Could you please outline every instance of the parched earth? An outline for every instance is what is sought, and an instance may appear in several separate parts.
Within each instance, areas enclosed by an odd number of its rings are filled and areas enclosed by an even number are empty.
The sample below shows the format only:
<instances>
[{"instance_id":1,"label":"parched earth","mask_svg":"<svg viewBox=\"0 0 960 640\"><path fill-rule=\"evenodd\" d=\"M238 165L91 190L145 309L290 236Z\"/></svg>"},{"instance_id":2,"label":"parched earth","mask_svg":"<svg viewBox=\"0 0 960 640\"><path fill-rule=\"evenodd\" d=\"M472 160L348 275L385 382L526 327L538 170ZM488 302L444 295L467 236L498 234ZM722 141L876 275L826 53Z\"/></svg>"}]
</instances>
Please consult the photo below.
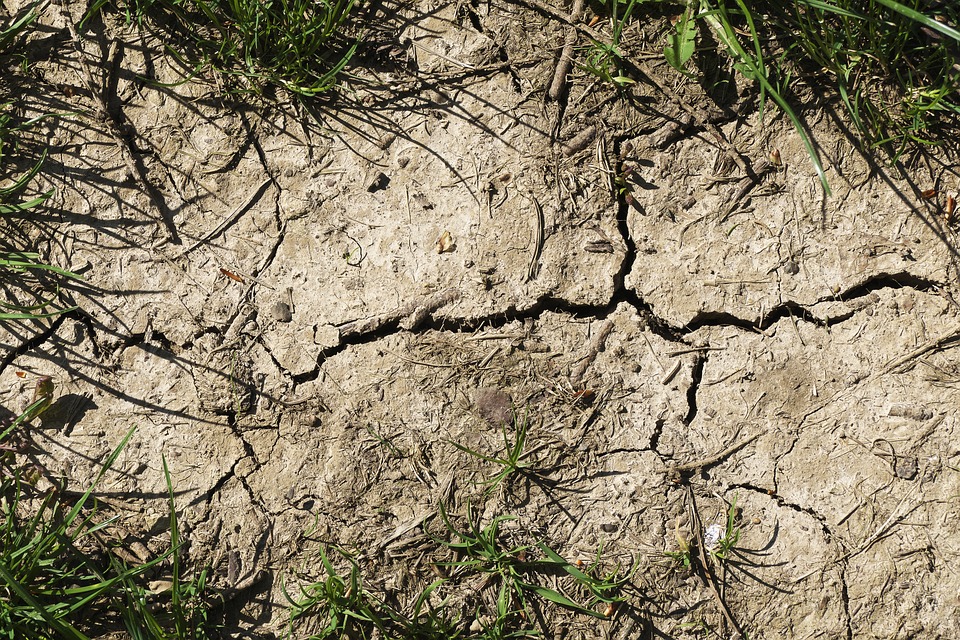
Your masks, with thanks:
<instances>
[{"instance_id":1,"label":"parched earth","mask_svg":"<svg viewBox=\"0 0 960 640\"><path fill-rule=\"evenodd\" d=\"M97 491L147 557L169 544L162 457L171 469L191 564L209 567L229 637L272 637L286 633L285 586L324 577L318 550L335 546L357 553L368 590L408 599L433 580L439 503L451 514L516 515L510 524L568 557L637 564L629 600L606 621L567 614L549 620L555 638L697 637L709 629L731 638L738 627L752 638L960 638L958 384L957 238L939 208L960 181L947 153L911 157L895 168L876 163L844 136L841 110L801 85L794 96L823 153L831 194L824 193L798 136L779 112L757 113L755 89L732 78L711 96L661 62L668 16L640 21L624 33L626 72L638 81L620 92L574 65L565 87L550 89L564 42L576 38L575 57L609 29L565 23L570 8L495 0L486 3L415 2L369 8L373 33L334 98L316 105L230 96L213 78L184 83L157 39L109 20L75 33L84 4L49 5L31 50L22 103L27 112L73 113L41 123L52 206L29 216L29 239L51 263L83 274L83 282L61 281L60 300L80 309L50 320L3 325L2 392L10 412L26 406L37 375L53 375L59 395L33 434L52 476L88 485L105 457L133 426L137 432ZM738 554L711 581L664 556L726 517L735 501ZM499 457L513 412L528 425L529 473L485 494L482 482L498 469L453 444Z\"/></svg>"}]
</instances>

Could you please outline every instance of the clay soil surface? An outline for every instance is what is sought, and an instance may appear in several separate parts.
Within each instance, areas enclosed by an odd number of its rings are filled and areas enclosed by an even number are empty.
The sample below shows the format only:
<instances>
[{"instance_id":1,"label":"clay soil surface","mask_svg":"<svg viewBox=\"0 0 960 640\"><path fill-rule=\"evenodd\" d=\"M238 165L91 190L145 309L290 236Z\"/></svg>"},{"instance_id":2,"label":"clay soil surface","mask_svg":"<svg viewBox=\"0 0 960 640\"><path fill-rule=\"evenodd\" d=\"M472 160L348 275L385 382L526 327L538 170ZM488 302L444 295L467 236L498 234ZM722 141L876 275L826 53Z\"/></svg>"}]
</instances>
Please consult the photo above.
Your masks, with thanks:
<instances>
[{"instance_id":1,"label":"clay soil surface","mask_svg":"<svg viewBox=\"0 0 960 640\"><path fill-rule=\"evenodd\" d=\"M461 526L469 510L481 525L511 514L502 534L512 541L542 541L566 558L635 568L625 602L606 620L546 608L542 627L549 638L701 637L707 628L731 638L738 627L752 638L960 638L958 495L960 375L955 233L921 190L958 188L953 167L935 154L905 158L898 168L872 161L845 136L842 109L801 83L793 97L822 150L832 195L824 194L796 132L775 109L758 114L756 88L720 68L704 86L673 71L661 58L669 15L637 21L623 34L628 73L638 81L621 91L574 66L556 100L547 96L564 40L575 33L581 60L591 32L609 38L605 23L572 30L563 20L570 10L526 0L453 3L418 1L371 10L374 29L335 96L306 107L284 95L234 97L211 76L186 83L159 41L109 16L75 37L67 26L82 17L84 2L48 5L23 78L10 79L29 110L77 114L44 121L37 134L50 153L42 176L57 194L20 229L50 263L82 273L84 282L61 282L60 299L79 310L40 322L3 324L1 390L10 413L23 409L37 375L54 376L58 397L32 433L50 474L83 488L131 426L137 432L97 491L147 558L169 543L162 455L171 469L191 566L207 566L225 636L270 638L287 633L286 589L325 577L318 551L339 548L354 554L368 590L402 607L436 578L430 566L448 560L439 505ZM735 552L705 575L665 555L725 520L734 501ZM482 483L501 469L454 444L497 458L525 422L525 469L488 492ZM449 593L467 629L497 588L478 581L470 594Z\"/></svg>"}]
</instances>

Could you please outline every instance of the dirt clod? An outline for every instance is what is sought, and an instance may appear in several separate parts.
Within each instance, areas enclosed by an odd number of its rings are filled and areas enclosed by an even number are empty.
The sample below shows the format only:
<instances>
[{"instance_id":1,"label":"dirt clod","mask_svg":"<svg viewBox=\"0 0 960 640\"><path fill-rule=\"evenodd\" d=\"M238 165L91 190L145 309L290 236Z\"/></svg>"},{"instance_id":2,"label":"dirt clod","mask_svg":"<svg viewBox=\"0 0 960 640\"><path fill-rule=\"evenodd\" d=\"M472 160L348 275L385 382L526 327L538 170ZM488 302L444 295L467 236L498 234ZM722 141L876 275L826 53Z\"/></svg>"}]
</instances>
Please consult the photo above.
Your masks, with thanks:
<instances>
[{"instance_id":1,"label":"dirt clod","mask_svg":"<svg viewBox=\"0 0 960 640\"><path fill-rule=\"evenodd\" d=\"M514 412L513 401L509 394L499 389L491 388L480 388L475 390L473 396L475 408L482 418L497 426L503 426L511 424L514 418Z\"/></svg>"}]
</instances>

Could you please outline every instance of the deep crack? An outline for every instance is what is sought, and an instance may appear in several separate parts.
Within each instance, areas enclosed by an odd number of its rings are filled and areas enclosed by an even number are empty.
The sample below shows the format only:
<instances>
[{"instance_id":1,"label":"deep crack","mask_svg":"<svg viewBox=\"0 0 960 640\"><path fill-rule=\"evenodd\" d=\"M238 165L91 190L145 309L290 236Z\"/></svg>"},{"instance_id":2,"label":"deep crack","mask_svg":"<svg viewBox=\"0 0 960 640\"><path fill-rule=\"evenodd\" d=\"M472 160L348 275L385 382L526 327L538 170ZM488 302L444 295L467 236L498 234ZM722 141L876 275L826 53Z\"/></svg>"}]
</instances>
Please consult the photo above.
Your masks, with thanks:
<instances>
[{"instance_id":1,"label":"deep crack","mask_svg":"<svg viewBox=\"0 0 960 640\"><path fill-rule=\"evenodd\" d=\"M687 335L705 327L735 327L750 331L765 331L785 318L790 317L823 327L831 327L855 316L856 310L838 316L826 318L818 318L806 306L794 301L786 301L769 310L762 318L753 320L739 317L731 313L719 311L706 311L698 313L685 325L673 330L676 334ZM884 289L911 288L920 291L927 291L942 285L935 281L922 278L906 272L900 272L893 274L879 274L854 287L833 296L818 299L813 305L834 301L839 302L850 302Z\"/></svg>"},{"instance_id":2,"label":"deep crack","mask_svg":"<svg viewBox=\"0 0 960 640\"><path fill-rule=\"evenodd\" d=\"M694 361L691 372L691 382L687 389L686 394L688 405L688 410L682 421L685 426L690 426L698 413L697 396L700 385L702 381L704 368L707 358L704 352L697 352Z\"/></svg>"}]
</instances>

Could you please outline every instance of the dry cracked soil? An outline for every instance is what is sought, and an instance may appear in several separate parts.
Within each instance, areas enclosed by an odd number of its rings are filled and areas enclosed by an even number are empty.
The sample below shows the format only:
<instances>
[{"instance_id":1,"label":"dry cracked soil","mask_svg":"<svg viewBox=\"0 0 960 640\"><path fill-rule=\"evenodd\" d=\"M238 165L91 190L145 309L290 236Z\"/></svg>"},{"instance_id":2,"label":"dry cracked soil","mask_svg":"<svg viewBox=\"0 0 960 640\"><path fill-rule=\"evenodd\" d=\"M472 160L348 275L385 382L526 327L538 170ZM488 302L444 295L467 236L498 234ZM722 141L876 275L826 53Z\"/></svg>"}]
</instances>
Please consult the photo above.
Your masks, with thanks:
<instances>
[{"instance_id":1,"label":"dry cracked soil","mask_svg":"<svg viewBox=\"0 0 960 640\"><path fill-rule=\"evenodd\" d=\"M335 97L310 107L284 98L233 97L212 78L185 82L160 41L111 17L76 34L85 3L50 4L31 45L27 77L11 80L31 111L69 114L43 121L34 135L50 151L42 178L57 194L15 229L51 263L83 274L83 282L61 281L58 299L79 309L41 322L3 323L0 387L9 414L24 408L37 375L54 376L58 397L32 431L49 474L82 487L132 426L136 434L97 490L145 557L169 544L162 456L170 467L191 563L209 566L226 636L271 638L288 632L283 588L324 576L318 550L336 547L355 552L368 589L403 603L434 579L430 565L443 559L437 505L461 519L470 505L480 523L514 514L507 534L541 540L565 557L636 565L628 600L607 620L550 612L547 637L565 638L732 637L738 628L753 638L960 638L957 406L960 401L956 236L924 189L957 189L959 176L944 152L912 156L893 168L865 155L846 137L840 108L802 84L794 97L822 150L832 194L824 193L798 136L780 112L757 113L755 88L732 76L704 87L673 72L659 55L670 16L641 20L625 31L623 46L636 84L619 91L574 65L562 90L548 96L564 39L575 38L577 54L608 29L566 23L569 9L534 2L415 0L366 8L373 31ZM734 502L735 553L706 577L665 555L725 520ZM457 446L500 457L507 435L526 423L526 471L485 492L497 466ZM489 594L482 584L462 605L468 616ZM24 4L6 0L11 16Z\"/></svg>"}]
</instances>

